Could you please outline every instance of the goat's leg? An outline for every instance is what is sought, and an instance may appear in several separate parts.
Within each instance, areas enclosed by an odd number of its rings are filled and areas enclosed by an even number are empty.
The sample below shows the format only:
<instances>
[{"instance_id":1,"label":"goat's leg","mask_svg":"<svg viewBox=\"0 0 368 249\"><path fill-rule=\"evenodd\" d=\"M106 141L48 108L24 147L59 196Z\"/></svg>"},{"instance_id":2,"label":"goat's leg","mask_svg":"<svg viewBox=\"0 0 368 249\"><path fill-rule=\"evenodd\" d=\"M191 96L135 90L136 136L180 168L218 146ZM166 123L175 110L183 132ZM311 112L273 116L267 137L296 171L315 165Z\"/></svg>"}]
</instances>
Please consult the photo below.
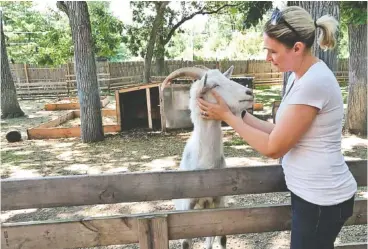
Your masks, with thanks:
<instances>
[{"instance_id":1,"label":"goat's leg","mask_svg":"<svg viewBox=\"0 0 368 249\"><path fill-rule=\"evenodd\" d=\"M225 207L225 202L224 197L216 197L218 198L214 198L214 204L216 208L221 208ZM217 236L219 240L220 248L222 249L226 249L227 239L226 235L222 235L224 236Z\"/></svg>"},{"instance_id":2,"label":"goat's leg","mask_svg":"<svg viewBox=\"0 0 368 249\"><path fill-rule=\"evenodd\" d=\"M217 236L218 240L219 238L220 248L222 249L226 249L226 246L227 238L224 234L224 236ZM206 249L212 249L212 247L216 237L207 237L206 240Z\"/></svg>"},{"instance_id":3,"label":"goat's leg","mask_svg":"<svg viewBox=\"0 0 368 249\"><path fill-rule=\"evenodd\" d=\"M212 246L215 239L215 237L206 237L206 247L204 248L208 249L212 249Z\"/></svg>"},{"instance_id":4,"label":"goat's leg","mask_svg":"<svg viewBox=\"0 0 368 249\"><path fill-rule=\"evenodd\" d=\"M181 240L181 249L191 249L192 247L192 239L185 239Z\"/></svg>"},{"instance_id":5,"label":"goat's leg","mask_svg":"<svg viewBox=\"0 0 368 249\"><path fill-rule=\"evenodd\" d=\"M195 203L195 199L176 199L178 200L174 200L175 208L177 210L190 210L194 208ZM181 249L192 249L192 239L182 239L181 242Z\"/></svg>"},{"instance_id":6,"label":"goat's leg","mask_svg":"<svg viewBox=\"0 0 368 249\"><path fill-rule=\"evenodd\" d=\"M223 236L219 236L220 244L220 248L222 249L226 249L227 238L224 234Z\"/></svg>"},{"instance_id":7,"label":"goat's leg","mask_svg":"<svg viewBox=\"0 0 368 249\"><path fill-rule=\"evenodd\" d=\"M204 209L215 208L216 206L216 200L214 199L210 199L212 200L208 200L203 203L203 207ZM208 249L212 249L213 243L214 242L216 237L206 237L206 247L204 248Z\"/></svg>"}]
</instances>

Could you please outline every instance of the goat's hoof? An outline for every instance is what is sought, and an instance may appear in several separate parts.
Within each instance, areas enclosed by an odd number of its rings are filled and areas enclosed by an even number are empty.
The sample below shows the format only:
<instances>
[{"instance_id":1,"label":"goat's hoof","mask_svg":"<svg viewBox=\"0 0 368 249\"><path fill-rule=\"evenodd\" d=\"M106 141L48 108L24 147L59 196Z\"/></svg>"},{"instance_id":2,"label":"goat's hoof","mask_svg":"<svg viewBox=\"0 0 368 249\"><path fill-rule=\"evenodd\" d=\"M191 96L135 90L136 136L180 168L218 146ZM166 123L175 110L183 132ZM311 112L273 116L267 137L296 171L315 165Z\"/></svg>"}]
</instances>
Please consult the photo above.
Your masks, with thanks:
<instances>
[{"instance_id":1,"label":"goat's hoof","mask_svg":"<svg viewBox=\"0 0 368 249\"><path fill-rule=\"evenodd\" d=\"M221 236L220 243L223 249L226 249L227 237L225 236Z\"/></svg>"}]
</instances>

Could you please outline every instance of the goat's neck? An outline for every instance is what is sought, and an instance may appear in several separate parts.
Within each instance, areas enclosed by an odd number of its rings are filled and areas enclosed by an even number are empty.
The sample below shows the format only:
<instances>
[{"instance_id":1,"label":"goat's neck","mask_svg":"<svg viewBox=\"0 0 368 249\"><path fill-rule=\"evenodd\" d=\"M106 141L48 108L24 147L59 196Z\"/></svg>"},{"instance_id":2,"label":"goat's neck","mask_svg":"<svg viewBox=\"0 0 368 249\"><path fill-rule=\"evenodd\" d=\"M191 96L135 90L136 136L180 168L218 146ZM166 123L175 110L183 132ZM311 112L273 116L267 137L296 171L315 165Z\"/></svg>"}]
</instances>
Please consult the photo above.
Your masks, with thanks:
<instances>
[{"instance_id":1,"label":"goat's neck","mask_svg":"<svg viewBox=\"0 0 368 249\"><path fill-rule=\"evenodd\" d=\"M221 125L221 121L211 120L206 120L199 117L194 124L193 137L195 143L199 146L198 150L198 154L199 158L206 157L207 160L208 155L212 155L215 157L222 157L223 153L222 134Z\"/></svg>"}]
</instances>

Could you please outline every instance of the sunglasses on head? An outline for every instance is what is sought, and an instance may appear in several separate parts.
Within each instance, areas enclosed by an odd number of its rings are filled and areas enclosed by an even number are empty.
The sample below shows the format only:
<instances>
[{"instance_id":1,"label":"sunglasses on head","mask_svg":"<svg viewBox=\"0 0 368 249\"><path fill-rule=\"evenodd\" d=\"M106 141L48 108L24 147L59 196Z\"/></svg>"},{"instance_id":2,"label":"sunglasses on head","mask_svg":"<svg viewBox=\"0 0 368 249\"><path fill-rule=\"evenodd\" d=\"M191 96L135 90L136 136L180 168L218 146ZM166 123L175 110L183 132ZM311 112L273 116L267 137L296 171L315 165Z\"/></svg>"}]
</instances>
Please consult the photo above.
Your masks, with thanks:
<instances>
[{"instance_id":1,"label":"sunglasses on head","mask_svg":"<svg viewBox=\"0 0 368 249\"><path fill-rule=\"evenodd\" d=\"M271 22L270 20L271 25L276 25L281 21L293 32L299 37L300 37L297 31L283 18L282 13L277 7L273 12L271 16Z\"/></svg>"}]
</instances>

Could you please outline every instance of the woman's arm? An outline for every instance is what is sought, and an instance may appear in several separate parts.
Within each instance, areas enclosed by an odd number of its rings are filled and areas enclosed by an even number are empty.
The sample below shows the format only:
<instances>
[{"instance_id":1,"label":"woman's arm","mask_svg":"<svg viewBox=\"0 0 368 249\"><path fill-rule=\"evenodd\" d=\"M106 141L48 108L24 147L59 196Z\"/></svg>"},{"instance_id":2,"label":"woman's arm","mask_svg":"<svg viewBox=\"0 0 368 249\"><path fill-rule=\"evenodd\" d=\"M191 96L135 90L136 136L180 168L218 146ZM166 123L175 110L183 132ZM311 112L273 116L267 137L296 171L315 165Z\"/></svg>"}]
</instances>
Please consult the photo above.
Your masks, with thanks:
<instances>
[{"instance_id":1,"label":"woman's arm","mask_svg":"<svg viewBox=\"0 0 368 249\"><path fill-rule=\"evenodd\" d=\"M224 116L224 121L229 125L252 147L262 154L275 159L282 157L284 155L294 146L310 127L319 110L314 107L306 105L290 105L285 109L282 119L277 123L269 135L265 132L254 128L249 125L245 124L241 118L234 116L231 112Z\"/></svg>"},{"instance_id":2,"label":"woman's arm","mask_svg":"<svg viewBox=\"0 0 368 249\"><path fill-rule=\"evenodd\" d=\"M217 101L217 104L207 102L201 99L198 100L201 111L206 113L205 119L210 119L223 120L229 125L252 147L262 154L275 159L279 158L286 154L299 140L308 130L312 124L318 112L318 108L302 104L288 105L283 113L282 117L269 134L266 132L253 127L244 122L241 118L234 115L221 97L212 89L213 94Z\"/></svg>"},{"instance_id":3,"label":"woman's arm","mask_svg":"<svg viewBox=\"0 0 368 249\"><path fill-rule=\"evenodd\" d=\"M250 126L254 128L262 131L268 134L270 134L273 129L275 126L274 124L263 120L259 119L251 114L247 112L244 116L243 119L244 122Z\"/></svg>"}]
</instances>

